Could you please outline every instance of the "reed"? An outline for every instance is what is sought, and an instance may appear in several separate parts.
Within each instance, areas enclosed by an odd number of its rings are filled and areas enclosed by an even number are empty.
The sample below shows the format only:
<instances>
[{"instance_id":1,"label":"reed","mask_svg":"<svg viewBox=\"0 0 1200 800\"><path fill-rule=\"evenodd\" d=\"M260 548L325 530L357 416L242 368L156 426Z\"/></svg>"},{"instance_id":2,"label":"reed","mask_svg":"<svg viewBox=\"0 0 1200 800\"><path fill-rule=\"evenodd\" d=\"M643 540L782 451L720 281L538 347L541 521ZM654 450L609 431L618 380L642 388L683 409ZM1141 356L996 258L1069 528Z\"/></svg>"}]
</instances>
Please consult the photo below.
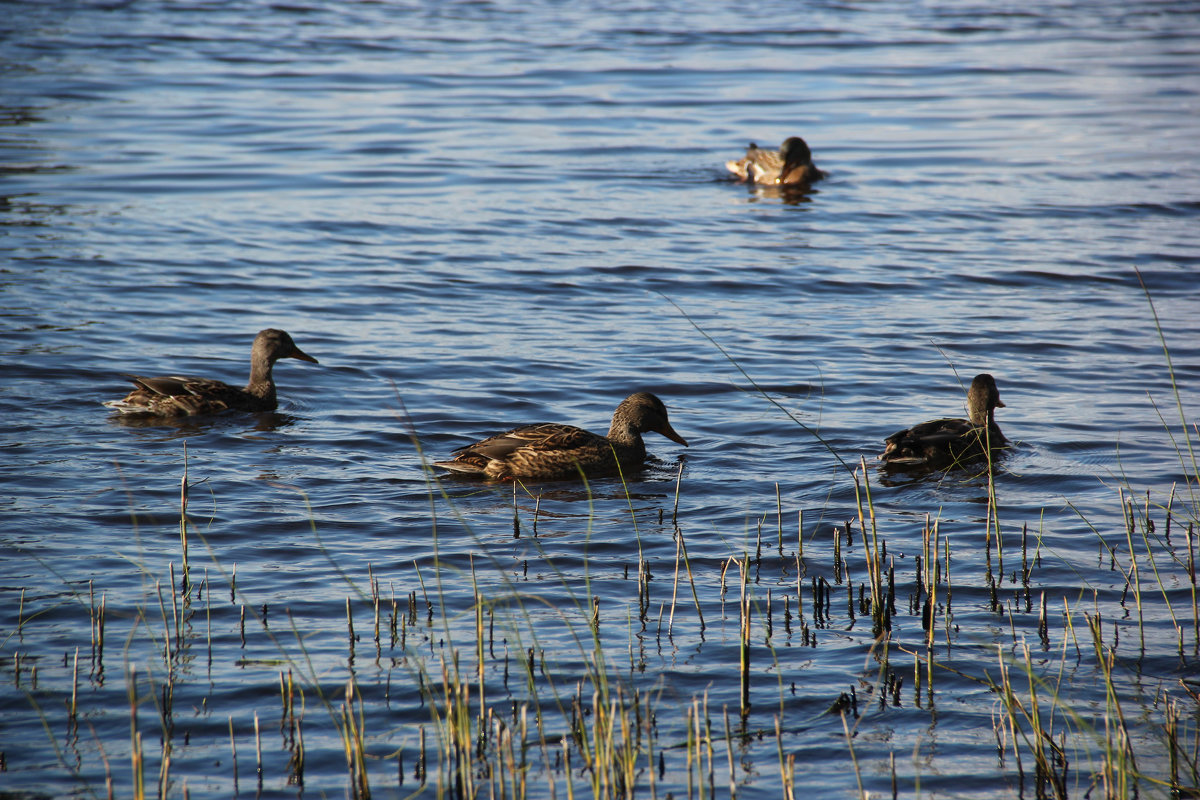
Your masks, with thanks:
<instances>
[{"instance_id":1,"label":"reed","mask_svg":"<svg viewBox=\"0 0 1200 800\"><path fill-rule=\"evenodd\" d=\"M232 775L235 795L239 790L239 778L236 740L234 732L233 719L232 714L228 718L229 740L231 753Z\"/></svg>"},{"instance_id":2,"label":"reed","mask_svg":"<svg viewBox=\"0 0 1200 800\"><path fill-rule=\"evenodd\" d=\"M740 710L742 719L746 720L751 713L750 694L750 641L751 629L750 600L747 587L749 568L749 558L746 554L739 564L739 652Z\"/></svg>"},{"instance_id":3,"label":"reed","mask_svg":"<svg viewBox=\"0 0 1200 800\"><path fill-rule=\"evenodd\" d=\"M180 483L180 517L179 530L181 549L182 579L181 591L186 592L189 588L188 533L187 509L189 488L188 473L187 441L183 441L183 470Z\"/></svg>"},{"instance_id":4,"label":"reed","mask_svg":"<svg viewBox=\"0 0 1200 800\"><path fill-rule=\"evenodd\" d=\"M207 670L211 683L213 659L212 630L212 618L211 593L207 570L206 568L204 575L204 579L202 585L202 589L205 602L205 633L207 662L206 662Z\"/></svg>"},{"instance_id":5,"label":"reed","mask_svg":"<svg viewBox=\"0 0 1200 800\"><path fill-rule=\"evenodd\" d=\"M863 561L867 574L870 593L870 613L872 618L874 635L879 637L891 624L884 592L883 569L883 562L874 505L871 495L870 482L865 460L860 457L859 469L855 473L855 491L859 525L863 550Z\"/></svg>"},{"instance_id":6,"label":"reed","mask_svg":"<svg viewBox=\"0 0 1200 800\"><path fill-rule=\"evenodd\" d=\"M78 729L78 672L79 648L76 646L72 666L71 698L70 696L68 715L68 726L67 731L69 737L73 734L77 737Z\"/></svg>"},{"instance_id":7,"label":"reed","mask_svg":"<svg viewBox=\"0 0 1200 800\"><path fill-rule=\"evenodd\" d=\"M106 608L107 600L106 593L102 593L100 602L95 619L95 646L94 671L98 678L102 677L103 673L103 663L106 623Z\"/></svg>"},{"instance_id":8,"label":"reed","mask_svg":"<svg viewBox=\"0 0 1200 800\"><path fill-rule=\"evenodd\" d=\"M361 694L353 677L347 681L345 689L345 701L341 708L342 716L341 730L346 754L349 783L354 800L370 800L371 794L366 763L365 728Z\"/></svg>"},{"instance_id":9,"label":"reed","mask_svg":"<svg viewBox=\"0 0 1200 800\"><path fill-rule=\"evenodd\" d=\"M127 676L127 690L130 708L131 765L132 779L132 795L135 800L145 800L145 769L142 745L142 736L138 724L138 709L139 701L136 682L137 678L136 666L131 666Z\"/></svg>"},{"instance_id":10,"label":"reed","mask_svg":"<svg viewBox=\"0 0 1200 800\"><path fill-rule=\"evenodd\" d=\"M669 635L673 630L676 594L678 585L679 563L681 557L686 571L699 626L702 632L705 628L705 621L694 574L688 556L684 534L682 530L676 527L673 534L676 541L676 554L674 578L672 590L671 613L668 625Z\"/></svg>"},{"instance_id":11,"label":"reed","mask_svg":"<svg viewBox=\"0 0 1200 800\"><path fill-rule=\"evenodd\" d=\"M256 772L258 788L261 793L264 775L263 768L261 740L261 735L258 714L254 711L253 721L255 744L256 766Z\"/></svg>"},{"instance_id":12,"label":"reed","mask_svg":"<svg viewBox=\"0 0 1200 800\"><path fill-rule=\"evenodd\" d=\"M868 796L864 788L860 769L855 751L852 737L844 710L841 710L840 716L847 747L849 752L852 766L857 786L859 797L863 800L867 800Z\"/></svg>"},{"instance_id":13,"label":"reed","mask_svg":"<svg viewBox=\"0 0 1200 800\"><path fill-rule=\"evenodd\" d=\"M443 550L435 537L428 558L341 571L352 591L320 600L322 607L294 620L285 606L292 637L277 634L280 602L237 587L236 565L227 574L209 546L215 572L229 576L230 605L213 604L208 577L166 602L163 586L178 586L171 563L134 603L125 596L108 613L104 582L80 593L79 616L89 622L94 666L102 666L106 614L125 650L132 777L116 794L145 796L144 775L157 767L160 794L198 793L196 767L171 733L186 726L183 695L201 674L190 661L204 642L210 665L237 661L249 684L269 652L268 714L279 713L280 740L262 736L259 708L254 713L256 780L265 795L284 782L282 759L287 756L286 782L315 795L329 791L329 740L343 752L345 795L536 798L778 795L791 798L814 768L803 755L806 744L840 734L850 755L841 788L863 795L912 794L890 742L884 753L872 734L944 710L946 675L987 688L997 700L993 729L1000 779L1031 777L1042 797L1077 796L1079 782L1095 781L1097 796L1130 796L1155 781L1152 764L1161 764L1160 779L1183 791L1196 783L1196 728L1174 698L1186 682L1151 701L1136 658L1151 656L1168 620L1181 670L1193 665L1181 637L1195 626L1194 538L1175 493L1162 505L1123 492L1118 547L1102 551L1113 562L1116 589L1061 597L1055 584L1040 585L1039 559L1057 557L1041 544L1041 528L1022 527L1020 571L990 579L970 570L960 522L914 512L893 524L879 506L881 491L860 459L851 524L815 529L807 544L800 513L795 558L785 556L783 491L774 488L775 521L757 513L727 554L714 558L714 537L688 530L687 501L676 478L674 524L655 531L634 488L625 486L626 510L616 534L637 537L636 592L600 588L621 566L589 554L596 507L573 523L584 540L582 566L565 566L552 557L551 501L529 495L543 531L501 552L509 522L506 486L498 514L483 514L476 546ZM78 649L52 670L42 661L42 682L61 682L56 731L76 731L98 698L79 680ZM842 659L877 660L875 675L856 675L833 703L808 696L803 663L832 657L834 642ZM22 592L15 625L27 637L13 670L23 689L38 662L36 639L51 630ZM706 684L686 682L694 659L713 646L737 649L737 656ZM161 752L144 753L142 710L150 699L159 704ZM368 601L376 657L355 662L356 612L365 614ZM1100 706L1090 718L1072 681L1103 688ZM240 791L233 714L227 714L233 793ZM970 659L980 642L998 654L999 673ZM1120 623L1122 574L1138 608ZM989 594L996 597L988 624L957 631L960 618L987 617ZM723 748L710 718L710 694L724 714ZM206 625L193 631L189 609L203 595ZM725 602L726 571L736 567L737 603ZM763 677L779 682L780 703L764 702ZM199 575L200 534L192 530L191 574ZM677 597L686 574L696 614ZM904 652L912 656L912 692L905 694ZM656 607L669 635L656 638L651 622ZM526 580L520 565L533 559L541 581ZM202 713L223 715L219 689ZM654 583L673 569L670 598ZM1122 651L1114 620L1132 631ZM524 499L512 505L518 522L529 510ZM770 649L752 657L752 635ZM999 531L996 511L989 509L989 530ZM631 556L623 568L626 579L635 578ZM205 747L193 725L191 748ZM268 628L265 599L276 607ZM309 651L312 641L337 654ZM704 558L688 557L701 541ZM306 697L319 713L305 716ZM736 701L736 734L729 718Z\"/></svg>"}]
</instances>

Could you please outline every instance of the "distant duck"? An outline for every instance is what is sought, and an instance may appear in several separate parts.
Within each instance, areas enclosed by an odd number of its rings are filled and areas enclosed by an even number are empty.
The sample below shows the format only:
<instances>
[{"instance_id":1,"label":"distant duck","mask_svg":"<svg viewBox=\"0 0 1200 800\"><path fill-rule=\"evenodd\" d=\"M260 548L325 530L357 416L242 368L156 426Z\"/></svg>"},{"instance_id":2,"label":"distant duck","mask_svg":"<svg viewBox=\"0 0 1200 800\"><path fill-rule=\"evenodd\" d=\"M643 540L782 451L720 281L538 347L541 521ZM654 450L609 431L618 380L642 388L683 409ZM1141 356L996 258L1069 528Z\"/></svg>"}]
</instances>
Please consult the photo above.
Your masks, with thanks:
<instances>
[{"instance_id":1,"label":"distant duck","mask_svg":"<svg viewBox=\"0 0 1200 800\"><path fill-rule=\"evenodd\" d=\"M457 449L452 460L435 462L436 466L461 474L479 475L491 479L514 479L519 478L549 480L579 477L580 473L590 477L640 469L646 459L646 449L641 434L651 430L687 447L687 442L670 426L666 407L658 397L645 391L628 396L615 410L607 437L601 436L571 425L544 423L523 426Z\"/></svg>"},{"instance_id":2,"label":"distant duck","mask_svg":"<svg viewBox=\"0 0 1200 800\"><path fill-rule=\"evenodd\" d=\"M774 185L793 185L811 184L826 176L813 164L811 150L801 137L790 137L784 141L778 151L760 148L751 142L743 158L726 162L727 169L741 179L757 184Z\"/></svg>"},{"instance_id":3,"label":"distant duck","mask_svg":"<svg viewBox=\"0 0 1200 800\"><path fill-rule=\"evenodd\" d=\"M258 333L252 346L250 379L243 390L216 380L179 376L157 377L128 376L137 387L121 400L109 401L103 404L123 415L173 417L211 414L229 410L256 412L273 411L277 408L276 389L272 374L273 365L279 358L295 358L317 364L316 359L301 351L285 331L274 329L266 329Z\"/></svg>"},{"instance_id":4,"label":"distant duck","mask_svg":"<svg viewBox=\"0 0 1200 800\"><path fill-rule=\"evenodd\" d=\"M887 465L919 468L938 469L979 459L988 455L989 447L993 452L1005 447L1007 442L994 419L994 409L1006 406L1000 399L994 377L989 374L979 374L973 380L968 392L967 401L969 419L941 419L923 423L891 435L885 440L886 450L879 458Z\"/></svg>"}]
</instances>

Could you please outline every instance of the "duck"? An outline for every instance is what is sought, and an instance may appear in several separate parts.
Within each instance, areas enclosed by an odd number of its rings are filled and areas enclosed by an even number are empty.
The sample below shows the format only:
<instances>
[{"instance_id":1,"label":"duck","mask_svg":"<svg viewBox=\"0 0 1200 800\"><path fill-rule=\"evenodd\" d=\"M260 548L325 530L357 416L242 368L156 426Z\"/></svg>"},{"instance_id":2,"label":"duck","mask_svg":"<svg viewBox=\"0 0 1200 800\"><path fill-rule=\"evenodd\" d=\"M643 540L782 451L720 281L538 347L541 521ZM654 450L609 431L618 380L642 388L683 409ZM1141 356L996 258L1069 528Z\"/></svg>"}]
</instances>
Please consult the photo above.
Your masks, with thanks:
<instances>
[{"instance_id":1,"label":"duck","mask_svg":"<svg viewBox=\"0 0 1200 800\"><path fill-rule=\"evenodd\" d=\"M802 137L789 137L782 144L778 151L760 148L751 141L743 158L726 162L726 168L740 179L757 184L794 186L811 184L822 179L826 175L813 164L811 150Z\"/></svg>"},{"instance_id":2,"label":"duck","mask_svg":"<svg viewBox=\"0 0 1200 800\"><path fill-rule=\"evenodd\" d=\"M264 329L257 334L252 345L250 378L245 388L236 388L218 380L183 376L148 377L131 375L126 377L137 387L121 400L106 401L104 405L122 415L146 417L181 417L213 414L229 410L256 412L274 411L277 407L276 388L272 373L275 362L282 358L294 358L316 364L317 359L305 353L297 347L288 333L277 329Z\"/></svg>"},{"instance_id":3,"label":"duck","mask_svg":"<svg viewBox=\"0 0 1200 800\"><path fill-rule=\"evenodd\" d=\"M878 457L885 465L912 468L940 469L989 456L1006 447L1008 442L994 419L994 409L1006 407L1001 400L993 375L982 373L973 379L967 395L968 419L952 418L933 420L894 433L885 440L886 450Z\"/></svg>"},{"instance_id":4,"label":"duck","mask_svg":"<svg viewBox=\"0 0 1200 800\"><path fill-rule=\"evenodd\" d=\"M541 423L521 426L454 450L451 460L434 462L436 466L461 475L479 476L493 480L533 479L548 480L609 475L639 469L644 465L647 452L641 433L654 431L686 447L688 442L671 427L665 403L650 392L637 392L626 398L616 409L607 435L602 436L571 425L555 423Z\"/></svg>"}]
</instances>

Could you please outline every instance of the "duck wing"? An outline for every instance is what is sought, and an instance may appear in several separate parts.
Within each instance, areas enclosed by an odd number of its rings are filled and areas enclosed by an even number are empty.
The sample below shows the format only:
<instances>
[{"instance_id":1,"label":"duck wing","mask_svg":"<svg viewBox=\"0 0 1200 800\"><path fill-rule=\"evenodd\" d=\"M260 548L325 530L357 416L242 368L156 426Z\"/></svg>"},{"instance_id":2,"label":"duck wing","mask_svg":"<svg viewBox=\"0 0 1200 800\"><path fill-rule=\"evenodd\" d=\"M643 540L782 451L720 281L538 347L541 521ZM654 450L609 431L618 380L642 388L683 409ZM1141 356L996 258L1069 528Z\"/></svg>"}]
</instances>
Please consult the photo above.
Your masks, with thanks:
<instances>
[{"instance_id":1,"label":"duck wing","mask_svg":"<svg viewBox=\"0 0 1200 800\"><path fill-rule=\"evenodd\" d=\"M538 423L518 427L454 450L452 460L435 462L435 465L452 471L467 474L483 474L490 462L507 460L519 452L568 452L587 445L595 443L603 438L578 427L556 423Z\"/></svg>"},{"instance_id":2,"label":"duck wing","mask_svg":"<svg viewBox=\"0 0 1200 800\"><path fill-rule=\"evenodd\" d=\"M462 454L481 456L487 459L496 460L504 459L521 449L541 451L556 450L571 450L592 442L600 437L578 427L555 423L539 423L519 427L466 446L455 451L456 457Z\"/></svg>"},{"instance_id":3,"label":"duck wing","mask_svg":"<svg viewBox=\"0 0 1200 800\"><path fill-rule=\"evenodd\" d=\"M246 395L243 391L216 380L182 376L165 376L151 377L130 375L129 380L137 387L123 399L104 403L110 408L124 414L148 414L162 416L187 416L216 413L244 403Z\"/></svg>"},{"instance_id":4,"label":"duck wing","mask_svg":"<svg viewBox=\"0 0 1200 800\"><path fill-rule=\"evenodd\" d=\"M896 432L885 439L885 451L880 458L891 463L932 465L952 462L957 458L966 438L977 428L967 419L947 418L927 422Z\"/></svg>"},{"instance_id":5,"label":"duck wing","mask_svg":"<svg viewBox=\"0 0 1200 800\"><path fill-rule=\"evenodd\" d=\"M776 178L784 162L777 151L760 148L755 143L750 143L745 154L741 159L728 161L724 164L728 170L740 179L758 183L771 183Z\"/></svg>"}]
</instances>

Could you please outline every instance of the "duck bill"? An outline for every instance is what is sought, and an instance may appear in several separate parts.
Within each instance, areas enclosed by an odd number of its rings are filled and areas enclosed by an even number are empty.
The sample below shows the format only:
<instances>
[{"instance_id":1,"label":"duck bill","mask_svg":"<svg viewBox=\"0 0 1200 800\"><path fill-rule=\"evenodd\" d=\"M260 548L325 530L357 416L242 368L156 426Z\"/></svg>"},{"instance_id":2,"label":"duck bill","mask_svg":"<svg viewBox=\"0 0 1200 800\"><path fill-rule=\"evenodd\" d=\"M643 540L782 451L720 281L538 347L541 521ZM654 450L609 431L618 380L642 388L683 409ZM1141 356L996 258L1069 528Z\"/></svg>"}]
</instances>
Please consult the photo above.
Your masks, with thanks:
<instances>
[{"instance_id":1,"label":"duck bill","mask_svg":"<svg viewBox=\"0 0 1200 800\"><path fill-rule=\"evenodd\" d=\"M287 356L315 364L319 363L317 359L305 353L297 347Z\"/></svg>"},{"instance_id":2,"label":"duck bill","mask_svg":"<svg viewBox=\"0 0 1200 800\"><path fill-rule=\"evenodd\" d=\"M671 440L686 447L689 446L686 440L681 436L667 423L664 427L658 430L659 433Z\"/></svg>"}]
</instances>

